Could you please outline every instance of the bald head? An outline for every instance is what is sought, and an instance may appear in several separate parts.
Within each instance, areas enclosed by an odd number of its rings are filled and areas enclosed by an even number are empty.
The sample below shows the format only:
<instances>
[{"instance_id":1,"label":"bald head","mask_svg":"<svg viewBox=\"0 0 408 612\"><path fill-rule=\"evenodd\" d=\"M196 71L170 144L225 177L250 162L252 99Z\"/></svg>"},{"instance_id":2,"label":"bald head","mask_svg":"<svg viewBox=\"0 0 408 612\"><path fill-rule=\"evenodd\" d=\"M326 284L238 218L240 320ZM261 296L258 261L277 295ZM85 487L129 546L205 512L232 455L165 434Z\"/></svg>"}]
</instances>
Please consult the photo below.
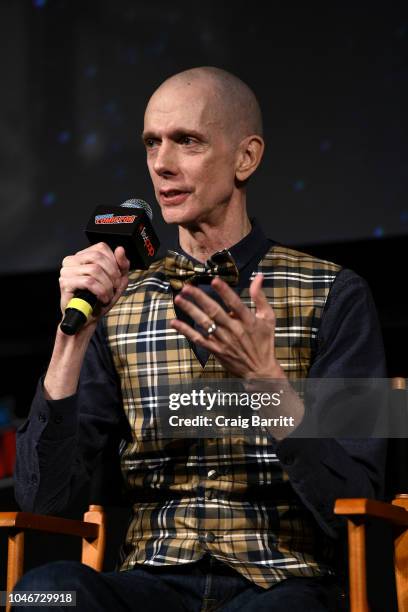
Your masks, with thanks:
<instances>
[{"instance_id":1,"label":"bald head","mask_svg":"<svg viewBox=\"0 0 408 612\"><path fill-rule=\"evenodd\" d=\"M230 137L234 137L239 141L247 136L255 134L261 136L263 132L261 111L257 100L251 89L235 75L216 67L198 67L181 72L164 81L152 96L165 93L167 89L184 87L186 91L191 90L205 90L207 97L211 104L213 113Z\"/></svg>"}]
</instances>

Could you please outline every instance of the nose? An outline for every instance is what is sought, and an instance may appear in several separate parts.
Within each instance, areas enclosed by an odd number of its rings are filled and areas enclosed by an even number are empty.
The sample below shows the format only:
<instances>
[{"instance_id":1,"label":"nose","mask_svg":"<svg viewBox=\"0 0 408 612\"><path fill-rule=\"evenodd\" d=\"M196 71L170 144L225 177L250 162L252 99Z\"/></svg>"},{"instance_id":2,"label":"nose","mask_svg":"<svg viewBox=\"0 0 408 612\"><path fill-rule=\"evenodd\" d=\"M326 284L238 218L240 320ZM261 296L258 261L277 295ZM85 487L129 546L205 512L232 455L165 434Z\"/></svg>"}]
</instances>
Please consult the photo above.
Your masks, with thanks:
<instances>
[{"instance_id":1,"label":"nose","mask_svg":"<svg viewBox=\"0 0 408 612\"><path fill-rule=\"evenodd\" d=\"M153 166L154 171L160 176L173 175L177 173L177 162L175 152L173 148L170 143L162 141L158 148L154 159Z\"/></svg>"}]
</instances>

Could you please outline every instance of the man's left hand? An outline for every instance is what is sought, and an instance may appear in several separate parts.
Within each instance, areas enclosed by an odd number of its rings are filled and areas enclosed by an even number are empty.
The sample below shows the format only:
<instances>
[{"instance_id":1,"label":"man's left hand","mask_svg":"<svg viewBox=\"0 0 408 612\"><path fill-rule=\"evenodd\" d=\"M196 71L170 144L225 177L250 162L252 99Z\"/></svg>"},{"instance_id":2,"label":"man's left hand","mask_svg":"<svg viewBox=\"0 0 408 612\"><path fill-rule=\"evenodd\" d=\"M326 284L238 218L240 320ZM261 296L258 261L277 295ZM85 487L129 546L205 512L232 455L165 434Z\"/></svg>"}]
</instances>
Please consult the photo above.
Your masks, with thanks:
<instances>
[{"instance_id":1,"label":"man's left hand","mask_svg":"<svg viewBox=\"0 0 408 612\"><path fill-rule=\"evenodd\" d=\"M275 314L262 289L263 275L259 273L250 284L249 291L256 308L255 314L243 303L238 295L221 278L216 278L210 283L220 296L230 312L225 311L222 306L198 288L187 283L175 298L175 303L181 308L204 330L216 329L209 334L203 333L178 319L172 320L171 325L191 341L205 348L214 355L232 376L247 379L281 379L286 377L275 356Z\"/></svg>"}]
</instances>

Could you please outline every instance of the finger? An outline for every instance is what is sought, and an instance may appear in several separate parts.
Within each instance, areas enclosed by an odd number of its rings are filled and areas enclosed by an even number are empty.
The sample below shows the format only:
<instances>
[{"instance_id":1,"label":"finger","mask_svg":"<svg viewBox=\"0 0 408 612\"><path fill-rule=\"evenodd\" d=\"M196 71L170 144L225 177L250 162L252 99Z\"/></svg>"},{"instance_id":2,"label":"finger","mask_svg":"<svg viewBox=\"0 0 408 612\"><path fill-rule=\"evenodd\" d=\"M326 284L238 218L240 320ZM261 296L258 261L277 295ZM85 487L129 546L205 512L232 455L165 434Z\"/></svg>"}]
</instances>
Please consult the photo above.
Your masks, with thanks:
<instances>
[{"instance_id":1,"label":"finger","mask_svg":"<svg viewBox=\"0 0 408 612\"><path fill-rule=\"evenodd\" d=\"M121 279L119 286L115 289L115 292L113 297L109 303L109 304L105 305L105 307L102 311L102 314L106 314L118 301L120 297L121 297L126 288L128 284L128 276L126 273Z\"/></svg>"},{"instance_id":2,"label":"finger","mask_svg":"<svg viewBox=\"0 0 408 612\"><path fill-rule=\"evenodd\" d=\"M115 291L115 295L116 297L116 293L119 298L127 287L129 280L128 274L124 274L122 277L118 287L116 287Z\"/></svg>"},{"instance_id":3,"label":"finger","mask_svg":"<svg viewBox=\"0 0 408 612\"><path fill-rule=\"evenodd\" d=\"M186 313L199 325L205 329L209 327L213 323L213 319L207 314L202 310L196 306L193 302L185 298L180 294L175 297L174 302Z\"/></svg>"},{"instance_id":4,"label":"finger","mask_svg":"<svg viewBox=\"0 0 408 612\"><path fill-rule=\"evenodd\" d=\"M109 256L100 250L90 249L75 254L77 255L65 257L62 263L62 267L61 272L70 268L75 268L79 266L92 265L97 266L95 270L96 275L99 269L103 270L111 280L112 284L116 286L119 284L121 276L121 271L111 250Z\"/></svg>"},{"instance_id":5,"label":"finger","mask_svg":"<svg viewBox=\"0 0 408 612\"><path fill-rule=\"evenodd\" d=\"M202 328L206 331L214 324L214 319L211 317L204 311L191 301L185 298L180 294L174 298L175 303L187 314ZM219 323L217 323L217 328L214 333L217 333L220 338L225 342L229 340L229 336L225 332Z\"/></svg>"},{"instance_id":6,"label":"finger","mask_svg":"<svg viewBox=\"0 0 408 612\"><path fill-rule=\"evenodd\" d=\"M103 267L98 263L91 263L89 264L85 264L74 267L70 267L62 268L60 272L60 277L64 279L72 279L75 283L75 279L82 277L88 277L93 278L106 288L107 291L114 291L114 288L119 285L120 277L112 279Z\"/></svg>"},{"instance_id":7,"label":"finger","mask_svg":"<svg viewBox=\"0 0 408 612\"><path fill-rule=\"evenodd\" d=\"M77 252L76 255L85 254L92 252L100 253L104 255L109 258L113 258L113 253L111 248L104 242L98 242L100 243L93 244Z\"/></svg>"},{"instance_id":8,"label":"finger","mask_svg":"<svg viewBox=\"0 0 408 612\"><path fill-rule=\"evenodd\" d=\"M226 282L219 278L215 278L211 284L220 296L227 307L233 314L233 318L228 317L232 328L234 319L239 319L245 327L250 328L252 327L254 320L254 316L237 294Z\"/></svg>"},{"instance_id":9,"label":"finger","mask_svg":"<svg viewBox=\"0 0 408 612\"><path fill-rule=\"evenodd\" d=\"M194 344L197 344L203 347L212 352L220 351L220 348L216 339L212 335L205 337L197 330L193 328L186 323L177 319L175 319L170 322L170 326L174 329L178 331Z\"/></svg>"},{"instance_id":10,"label":"finger","mask_svg":"<svg viewBox=\"0 0 408 612\"><path fill-rule=\"evenodd\" d=\"M116 260L112 252L108 256L100 251L90 250L85 250L74 255L65 257L62 263L62 267L65 268L76 266L83 264L97 264L104 268L109 275L113 277L120 277L120 272Z\"/></svg>"},{"instance_id":11,"label":"finger","mask_svg":"<svg viewBox=\"0 0 408 612\"><path fill-rule=\"evenodd\" d=\"M109 303L113 296L114 292L112 284L108 287L93 276L81 275L74 275L72 276L60 276L59 282L60 284L61 292L67 293L71 296L78 290L85 289L89 290L92 294L96 296L98 300L104 304Z\"/></svg>"},{"instance_id":12,"label":"finger","mask_svg":"<svg viewBox=\"0 0 408 612\"><path fill-rule=\"evenodd\" d=\"M220 305L201 290L189 284L186 284L179 295L187 295L193 299L212 321L216 321L217 329L214 334L219 341L220 348L224 351L230 346L233 341L238 342L242 351L251 352L251 332L256 321L254 316L241 301L239 297L232 291L228 285L219 279L214 279L220 281L229 291L224 294L231 299L228 306L234 310L234 318L231 317ZM198 321L205 329L209 329L206 322L204 326ZM235 312L239 315L235 319ZM189 311L193 312L193 308Z\"/></svg>"},{"instance_id":13,"label":"finger","mask_svg":"<svg viewBox=\"0 0 408 612\"><path fill-rule=\"evenodd\" d=\"M219 325L223 325L228 328L230 324L230 318L223 308L212 298L200 289L190 284L185 284L179 295L183 298L189 297L189 302L192 298L197 305L202 313L203 311L206 316Z\"/></svg>"},{"instance_id":14,"label":"finger","mask_svg":"<svg viewBox=\"0 0 408 612\"><path fill-rule=\"evenodd\" d=\"M126 255L125 249L121 246L120 246L115 249L114 254L117 264L122 274L127 274L129 271L130 266L130 262L128 259Z\"/></svg>"},{"instance_id":15,"label":"finger","mask_svg":"<svg viewBox=\"0 0 408 612\"><path fill-rule=\"evenodd\" d=\"M266 319L271 321L275 321L275 315L273 310L269 303L263 290L262 286L264 278L263 274L257 274L254 279L251 283L249 288L249 292L252 299L255 305L256 309L256 317Z\"/></svg>"},{"instance_id":16,"label":"finger","mask_svg":"<svg viewBox=\"0 0 408 612\"><path fill-rule=\"evenodd\" d=\"M75 273L75 268L72 268L72 271L61 271L60 282L61 291L67 293L74 294L77 289L87 289L97 297L100 302L107 303L111 299L114 293L114 288L112 282L106 275L100 274L96 276L92 274L83 274L82 271ZM81 266L82 269L85 266Z\"/></svg>"}]
</instances>

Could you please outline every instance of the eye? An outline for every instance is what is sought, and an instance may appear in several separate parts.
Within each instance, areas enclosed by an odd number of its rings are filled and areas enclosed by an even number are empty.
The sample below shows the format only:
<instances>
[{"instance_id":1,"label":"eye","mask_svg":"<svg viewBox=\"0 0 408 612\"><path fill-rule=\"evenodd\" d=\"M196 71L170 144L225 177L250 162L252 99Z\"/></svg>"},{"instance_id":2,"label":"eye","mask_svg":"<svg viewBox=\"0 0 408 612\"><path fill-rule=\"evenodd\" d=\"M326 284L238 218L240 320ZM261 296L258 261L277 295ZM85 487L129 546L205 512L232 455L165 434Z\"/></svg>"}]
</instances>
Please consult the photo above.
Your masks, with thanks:
<instances>
[{"instance_id":1,"label":"eye","mask_svg":"<svg viewBox=\"0 0 408 612\"><path fill-rule=\"evenodd\" d=\"M179 142L181 144L188 145L193 144L194 141L193 138L187 135L184 135L180 137Z\"/></svg>"},{"instance_id":2,"label":"eye","mask_svg":"<svg viewBox=\"0 0 408 612\"><path fill-rule=\"evenodd\" d=\"M157 144L155 139L153 138L146 138L144 141L145 146L147 149L151 149L152 148Z\"/></svg>"}]
</instances>

